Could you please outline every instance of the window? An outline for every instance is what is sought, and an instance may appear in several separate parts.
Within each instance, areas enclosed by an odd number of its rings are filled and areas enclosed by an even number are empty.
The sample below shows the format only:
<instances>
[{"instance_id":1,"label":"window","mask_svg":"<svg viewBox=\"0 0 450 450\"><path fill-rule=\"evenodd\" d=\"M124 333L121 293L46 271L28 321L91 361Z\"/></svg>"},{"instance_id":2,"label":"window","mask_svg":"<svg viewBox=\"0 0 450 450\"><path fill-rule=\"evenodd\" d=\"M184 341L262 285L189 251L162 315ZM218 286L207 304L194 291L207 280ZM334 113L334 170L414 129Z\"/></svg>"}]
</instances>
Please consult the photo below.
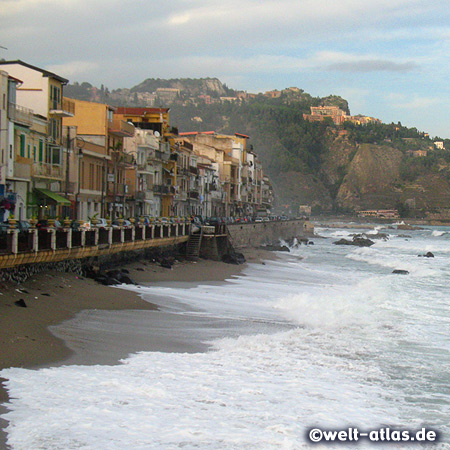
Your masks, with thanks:
<instances>
[{"instance_id":1,"label":"window","mask_svg":"<svg viewBox=\"0 0 450 450\"><path fill-rule=\"evenodd\" d=\"M31 156L31 144L28 144L27 153L27 157L30 158Z\"/></svg>"},{"instance_id":2,"label":"window","mask_svg":"<svg viewBox=\"0 0 450 450\"><path fill-rule=\"evenodd\" d=\"M36 160L37 156L37 148L35 144L33 147L33 161L36 162L37 158Z\"/></svg>"},{"instance_id":3,"label":"window","mask_svg":"<svg viewBox=\"0 0 450 450\"><path fill-rule=\"evenodd\" d=\"M59 146L58 148L53 147L52 152L52 164L60 165L61 163L61 154Z\"/></svg>"},{"instance_id":4,"label":"window","mask_svg":"<svg viewBox=\"0 0 450 450\"><path fill-rule=\"evenodd\" d=\"M25 157L25 136L26 135L22 134L20 136L20 155L21 157Z\"/></svg>"},{"instance_id":5,"label":"window","mask_svg":"<svg viewBox=\"0 0 450 450\"><path fill-rule=\"evenodd\" d=\"M44 144L43 140L40 140L39 143L39 162L43 162L44 156L43 157L44 149Z\"/></svg>"}]
</instances>

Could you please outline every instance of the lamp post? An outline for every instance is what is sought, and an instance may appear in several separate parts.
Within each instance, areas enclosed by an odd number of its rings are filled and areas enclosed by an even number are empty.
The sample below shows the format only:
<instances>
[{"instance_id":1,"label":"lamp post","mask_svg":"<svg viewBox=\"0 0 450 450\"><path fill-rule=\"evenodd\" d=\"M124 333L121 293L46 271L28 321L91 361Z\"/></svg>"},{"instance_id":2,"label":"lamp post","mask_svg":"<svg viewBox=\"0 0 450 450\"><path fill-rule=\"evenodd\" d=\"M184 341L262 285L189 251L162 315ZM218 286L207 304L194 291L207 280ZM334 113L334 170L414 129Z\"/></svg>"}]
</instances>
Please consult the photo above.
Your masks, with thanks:
<instances>
[{"instance_id":1,"label":"lamp post","mask_svg":"<svg viewBox=\"0 0 450 450\"><path fill-rule=\"evenodd\" d=\"M76 214L77 220L81 220L81 209L79 197L80 197L81 185L81 161L83 157L83 153L81 148L79 148L78 157L78 189L76 197Z\"/></svg>"}]
</instances>

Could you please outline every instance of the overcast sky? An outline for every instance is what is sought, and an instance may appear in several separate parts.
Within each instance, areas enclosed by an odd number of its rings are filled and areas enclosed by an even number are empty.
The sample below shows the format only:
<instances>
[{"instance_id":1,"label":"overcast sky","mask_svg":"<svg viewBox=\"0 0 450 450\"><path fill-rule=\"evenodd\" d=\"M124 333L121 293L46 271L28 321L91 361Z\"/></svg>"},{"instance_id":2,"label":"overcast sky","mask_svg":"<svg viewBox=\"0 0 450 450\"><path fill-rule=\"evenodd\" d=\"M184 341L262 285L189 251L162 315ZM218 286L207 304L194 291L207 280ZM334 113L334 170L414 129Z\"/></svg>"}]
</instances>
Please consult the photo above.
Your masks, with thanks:
<instances>
[{"instance_id":1,"label":"overcast sky","mask_svg":"<svg viewBox=\"0 0 450 450\"><path fill-rule=\"evenodd\" d=\"M0 47L0 58L21 60L55 72L71 81L87 81L99 87L101 83L110 88L132 87L148 78L216 77L232 88L254 92L296 86L315 96L340 95L348 100L351 113L375 116L388 123L397 122L428 132L433 136L450 137L449 111L450 49L450 10L448 0L132 0L0 0Z\"/></svg>"}]
</instances>

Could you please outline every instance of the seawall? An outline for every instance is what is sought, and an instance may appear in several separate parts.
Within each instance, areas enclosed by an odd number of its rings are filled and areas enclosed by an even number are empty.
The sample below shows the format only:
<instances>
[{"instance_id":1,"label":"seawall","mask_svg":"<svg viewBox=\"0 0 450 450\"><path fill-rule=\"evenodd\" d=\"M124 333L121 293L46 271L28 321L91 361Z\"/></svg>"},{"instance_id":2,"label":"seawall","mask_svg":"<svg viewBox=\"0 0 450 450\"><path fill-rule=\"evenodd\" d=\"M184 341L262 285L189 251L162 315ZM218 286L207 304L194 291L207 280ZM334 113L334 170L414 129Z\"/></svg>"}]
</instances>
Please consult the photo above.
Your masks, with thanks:
<instances>
[{"instance_id":1,"label":"seawall","mask_svg":"<svg viewBox=\"0 0 450 450\"><path fill-rule=\"evenodd\" d=\"M281 239L286 240L293 237L303 237L312 236L314 232L314 226L307 220L293 219L295 220L242 224L237 223L228 225L228 232L231 243L235 249L250 247L258 247L265 244L271 244Z\"/></svg>"}]
</instances>

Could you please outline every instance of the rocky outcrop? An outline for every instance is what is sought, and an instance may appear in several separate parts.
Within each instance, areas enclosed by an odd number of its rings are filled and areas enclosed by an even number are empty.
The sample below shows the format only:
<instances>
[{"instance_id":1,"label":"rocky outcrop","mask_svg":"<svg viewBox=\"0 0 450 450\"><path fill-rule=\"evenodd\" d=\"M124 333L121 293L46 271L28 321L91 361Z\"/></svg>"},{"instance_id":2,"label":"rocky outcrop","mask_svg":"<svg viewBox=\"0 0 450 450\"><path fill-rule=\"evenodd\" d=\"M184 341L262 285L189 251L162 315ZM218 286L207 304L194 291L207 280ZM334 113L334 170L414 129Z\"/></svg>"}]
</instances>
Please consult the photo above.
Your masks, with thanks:
<instances>
[{"instance_id":1,"label":"rocky outcrop","mask_svg":"<svg viewBox=\"0 0 450 450\"><path fill-rule=\"evenodd\" d=\"M362 237L358 236L354 236L352 240L351 241L343 238L338 241L333 242L333 244L338 245L345 245L363 247L369 247L371 246L375 243L369 239Z\"/></svg>"},{"instance_id":2,"label":"rocky outcrop","mask_svg":"<svg viewBox=\"0 0 450 450\"><path fill-rule=\"evenodd\" d=\"M347 173L339 189L337 196L337 202L343 207L351 209L381 209L394 208L401 192L396 193L395 184L399 177L399 169L403 154L400 151L388 146L383 146L368 144L362 144L359 148L350 165Z\"/></svg>"}]
</instances>

